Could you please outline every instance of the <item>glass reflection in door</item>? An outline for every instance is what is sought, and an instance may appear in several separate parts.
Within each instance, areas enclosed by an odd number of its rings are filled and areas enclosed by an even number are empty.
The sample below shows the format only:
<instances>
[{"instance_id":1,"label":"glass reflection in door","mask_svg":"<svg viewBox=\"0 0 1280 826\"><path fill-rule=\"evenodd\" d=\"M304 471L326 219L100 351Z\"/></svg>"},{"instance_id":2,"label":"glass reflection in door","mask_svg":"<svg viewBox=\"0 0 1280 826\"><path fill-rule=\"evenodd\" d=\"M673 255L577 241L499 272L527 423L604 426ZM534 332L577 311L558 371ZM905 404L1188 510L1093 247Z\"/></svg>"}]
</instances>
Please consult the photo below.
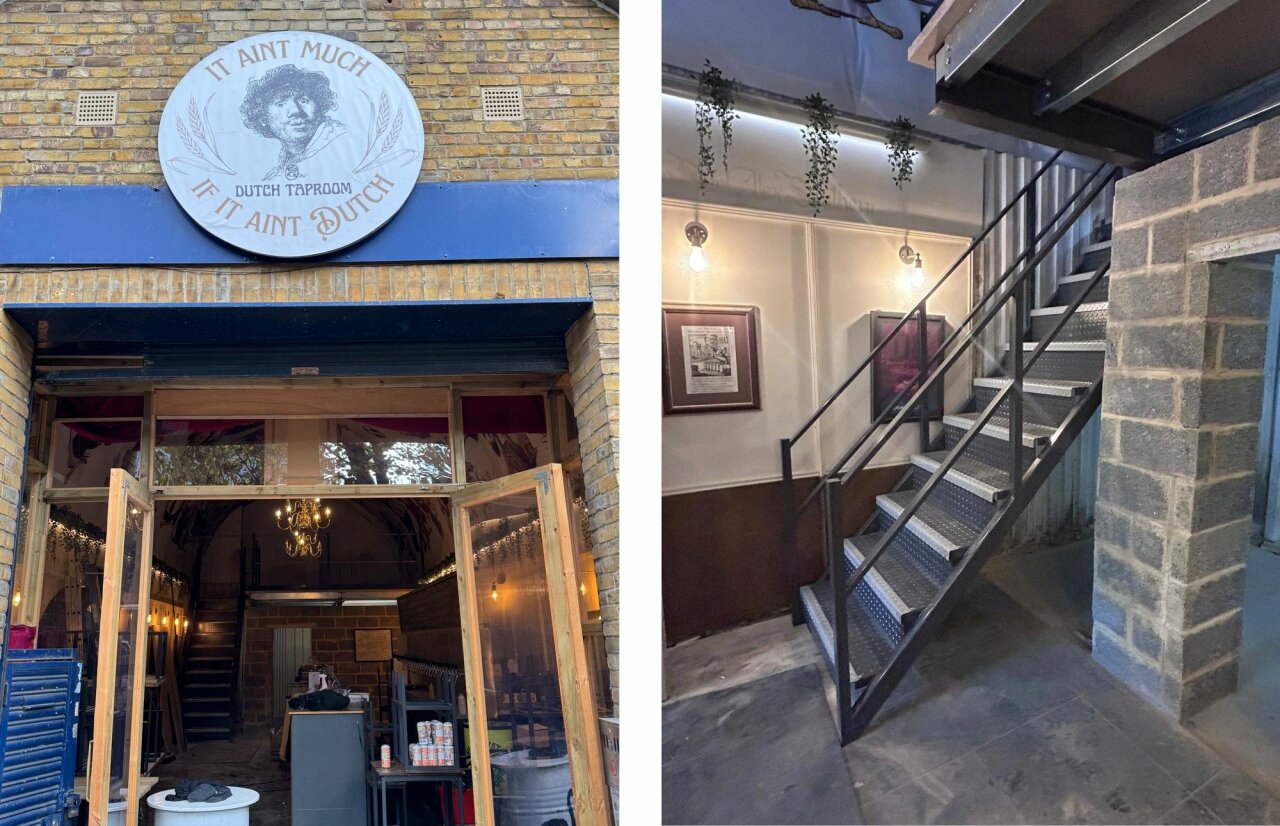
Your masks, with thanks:
<instances>
[{"instance_id":1,"label":"glass reflection in door","mask_svg":"<svg viewBox=\"0 0 1280 826\"><path fill-rule=\"evenodd\" d=\"M137 788L141 757L141 723L147 636L146 618L150 592L152 507L149 495L133 477L121 469L111 470L98 652L88 787L91 826L107 826L109 809L121 808L125 812L124 826L135 826L138 821L138 796L128 791Z\"/></svg>"},{"instance_id":2,"label":"glass reflection in door","mask_svg":"<svg viewBox=\"0 0 1280 826\"><path fill-rule=\"evenodd\" d=\"M554 821L608 825L596 712L584 649L579 589L571 539L570 509L560 466L552 465L471 487L454 501L458 519L459 579L463 609L470 730L478 817L503 826Z\"/></svg>"}]
</instances>

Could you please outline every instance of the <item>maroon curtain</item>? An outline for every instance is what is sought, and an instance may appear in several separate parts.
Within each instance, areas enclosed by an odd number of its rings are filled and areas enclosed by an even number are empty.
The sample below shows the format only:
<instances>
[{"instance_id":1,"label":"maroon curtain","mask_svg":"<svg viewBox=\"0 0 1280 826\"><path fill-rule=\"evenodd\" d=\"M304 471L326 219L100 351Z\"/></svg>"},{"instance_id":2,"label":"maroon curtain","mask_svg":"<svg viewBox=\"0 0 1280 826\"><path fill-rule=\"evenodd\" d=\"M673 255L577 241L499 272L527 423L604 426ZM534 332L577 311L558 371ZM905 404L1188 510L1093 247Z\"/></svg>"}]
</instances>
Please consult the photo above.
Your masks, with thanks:
<instances>
[{"instance_id":1,"label":"maroon curtain","mask_svg":"<svg viewBox=\"0 0 1280 826\"><path fill-rule=\"evenodd\" d=\"M547 431L543 396L538 395L519 395L515 396L462 396L463 433L468 437L483 434L505 434L522 433L541 434Z\"/></svg>"},{"instance_id":2,"label":"maroon curtain","mask_svg":"<svg viewBox=\"0 0 1280 826\"><path fill-rule=\"evenodd\" d=\"M60 419L112 418L141 418L143 414L143 400L141 396L86 396L82 397L61 397L57 400L55 416Z\"/></svg>"}]
</instances>

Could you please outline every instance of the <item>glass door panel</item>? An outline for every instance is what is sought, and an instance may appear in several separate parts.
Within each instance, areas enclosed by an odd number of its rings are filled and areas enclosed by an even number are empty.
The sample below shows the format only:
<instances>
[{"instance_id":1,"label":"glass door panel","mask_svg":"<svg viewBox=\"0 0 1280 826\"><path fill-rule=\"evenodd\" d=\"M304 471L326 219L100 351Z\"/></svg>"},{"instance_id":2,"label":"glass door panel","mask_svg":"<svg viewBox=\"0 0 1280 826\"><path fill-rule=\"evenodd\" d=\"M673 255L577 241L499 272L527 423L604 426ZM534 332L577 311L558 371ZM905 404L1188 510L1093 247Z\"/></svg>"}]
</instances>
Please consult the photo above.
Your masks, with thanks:
<instances>
[{"instance_id":1,"label":"glass door panel","mask_svg":"<svg viewBox=\"0 0 1280 826\"><path fill-rule=\"evenodd\" d=\"M127 800L125 825L137 826L139 798L132 792L138 785L141 756L141 724L147 638L147 608L150 598L152 543L152 505L150 495L133 476L120 469L111 470L98 649L98 663L95 679L92 739L87 793L91 826L107 826L109 805L120 799Z\"/></svg>"},{"instance_id":2,"label":"glass door panel","mask_svg":"<svg viewBox=\"0 0 1280 826\"><path fill-rule=\"evenodd\" d=\"M594 697L583 642L581 594L574 559L572 512L561 467L556 463L468 488L453 500L476 812L481 824L520 824L531 818L607 826L609 819Z\"/></svg>"}]
</instances>

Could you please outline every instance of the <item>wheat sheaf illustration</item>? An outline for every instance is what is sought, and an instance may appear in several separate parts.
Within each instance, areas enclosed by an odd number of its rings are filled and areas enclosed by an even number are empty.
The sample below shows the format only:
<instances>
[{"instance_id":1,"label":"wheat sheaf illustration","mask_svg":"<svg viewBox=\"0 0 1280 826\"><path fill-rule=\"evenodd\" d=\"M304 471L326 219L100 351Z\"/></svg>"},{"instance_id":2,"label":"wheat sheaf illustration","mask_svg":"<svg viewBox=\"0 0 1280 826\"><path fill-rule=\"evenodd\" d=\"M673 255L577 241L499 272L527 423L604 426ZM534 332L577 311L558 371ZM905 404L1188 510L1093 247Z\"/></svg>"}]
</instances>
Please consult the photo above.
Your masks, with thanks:
<instances>
[{"instance_id":1,"label":"wheat sheaf illustration","mask_svg":"<svg viewBox=\"0 0 1280 826\"><path fill-rule=\"evenodd\" d=\"M380 97L379 103L375 106L368 94L363 92L370 105L370 124L365 152L357 166L353 169L353 173L363 173L399 160L402 166L409 163L415 153L410 148L396 149L404 123L404 111L398 107L393 121L391 114L391 105L385 90Z\"/></svg>"},{"instance_id":2,"label":"wheat sheaf illustration","mask_svg":"<svg viewBox=\"0 0 1280 826\"><path fill-rule=\"evenodd\" d=\"M185 118L180 114L175 116L176 128L181 141L192 157L176 157L169 159L168 163L172 166L180 168L186 164L206 171L233 176L239 174L230 167L220 155L212 130L204 127L208 118L207 111L213 96L211 94L202 111L198 106L194 98L190 99Z\"/></svg>"}]
</instances>

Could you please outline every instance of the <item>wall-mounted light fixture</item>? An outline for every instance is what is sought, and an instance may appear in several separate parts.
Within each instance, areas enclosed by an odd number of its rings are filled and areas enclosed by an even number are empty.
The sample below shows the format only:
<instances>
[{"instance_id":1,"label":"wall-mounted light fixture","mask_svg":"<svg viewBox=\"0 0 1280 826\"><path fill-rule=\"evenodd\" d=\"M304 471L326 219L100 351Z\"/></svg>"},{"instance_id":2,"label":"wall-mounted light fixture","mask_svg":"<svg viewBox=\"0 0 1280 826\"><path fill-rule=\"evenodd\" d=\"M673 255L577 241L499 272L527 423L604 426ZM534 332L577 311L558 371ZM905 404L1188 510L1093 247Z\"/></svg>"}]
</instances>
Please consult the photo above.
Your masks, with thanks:
<instances>
[{"instance_id":1,"label":"wall-mounted light fixture","mask_svg":"<svg viewBox=\"0 0 1280 826\"><path fill-rule=\"evenodd\" d=\"M920 254L907 244L903 244L899 251L899 257L901 262L910 266L907 276L907 283L914 290L918 290L924 287L927 280Z\"/></svg>"},{"instance_id":2,"label":"wall-mounted light fixture","mask_svg":"<svg viewBox=\"0 0 1280 826\"><path fill-rule=\"evenodd\" d=\"M689 268L695 272L703 272L708 264L702 246L708 238L708 232L706 227L698 221L694 221L687 224L684 231L685 236L691 245L689 257Z\"/></svg>"}]
</instances>

